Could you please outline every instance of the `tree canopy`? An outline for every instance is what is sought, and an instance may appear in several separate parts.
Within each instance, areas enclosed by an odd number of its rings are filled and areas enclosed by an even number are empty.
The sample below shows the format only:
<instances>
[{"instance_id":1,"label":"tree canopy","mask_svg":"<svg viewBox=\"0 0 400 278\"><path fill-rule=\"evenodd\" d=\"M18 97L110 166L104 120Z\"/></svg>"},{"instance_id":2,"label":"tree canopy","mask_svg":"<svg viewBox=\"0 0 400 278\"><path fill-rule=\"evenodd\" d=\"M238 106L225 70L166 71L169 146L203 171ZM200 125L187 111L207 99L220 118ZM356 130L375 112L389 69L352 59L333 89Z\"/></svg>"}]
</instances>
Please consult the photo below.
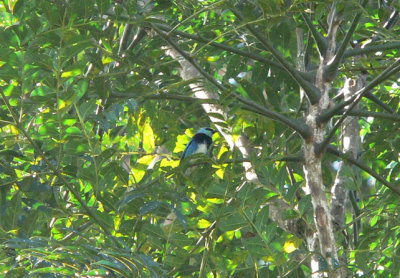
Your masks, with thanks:
<instances>
[{"instance_id":1,"label":"tree canopy","mask_svg":"<svg viewBox=\"0 0 400 278\"><path fill-rule=\"evenodd\" d=\"M0 6L0 272L7 277L284 277L397 277L400 272L400 162L400 94L399 89L400 49L399 6L397 1L341 0L337 1L241 0L200 1L194 0L114 0L79 1L75 0L2 0ZM208 126L216 129L210 157L197 155L180 163L180 154L197 129Z\"/></svg>"}]
</instances>

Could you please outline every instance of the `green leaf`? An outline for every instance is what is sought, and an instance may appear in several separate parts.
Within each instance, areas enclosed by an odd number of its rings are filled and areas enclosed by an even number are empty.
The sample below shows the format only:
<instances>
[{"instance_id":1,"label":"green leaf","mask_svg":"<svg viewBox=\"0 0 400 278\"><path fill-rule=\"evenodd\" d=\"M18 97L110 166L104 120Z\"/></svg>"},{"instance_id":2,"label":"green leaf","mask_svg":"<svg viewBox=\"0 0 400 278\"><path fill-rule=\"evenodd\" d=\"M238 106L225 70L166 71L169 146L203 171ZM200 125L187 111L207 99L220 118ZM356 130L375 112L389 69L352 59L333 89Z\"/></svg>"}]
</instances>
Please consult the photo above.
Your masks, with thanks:
<instances>
[{"instance_id":1,"label":"green leaf","mask_svg":"<svg viewBox=\"0 0 400 278\"><path fill-rule=\"evenodd\" d=\"M158 201L154 201L147 203L143 205L140 209L140 213L142 216L154 211L155 210L159 208L162 204L162 202Z\"/></svg>"},{"instance_id":2,"label":"green leaf","mask_svg":"<svg viewBox=\"0 0 400 278\"><path fill-rule=\"evenodd\" d=\"M143 147L145 151L150 153L155 151L155 137L152 128L149 123L150 122L146 122L143 132Z\"/></svg>"},{"instance_id":3,"label":"green leaf","mask_svg":"<svg viewBox=\"0 0 400 278\"><path fill-rule=\"evenodd\" d=\"M154 157L153 155L146 155L141 157L140 157L136 162L132 170L133 170L133 174L135 182L138 183L139 183L144 176L147 169L151 162L153 161Z\"/></svg>"},{"instance_id":4,"label":"green leaf","mask_svg":"<svg viewBox=\"0 0 400 278\"><path fill-rule=\"evenodd\" d=\"M149 224L145 224L142 229L142 232L146 234L151 237L156 237L154 238L160 239L165 238L165 235L163 231L160 227L153 225Z\"/></svg>"},{"instance_id":5,"label":"green leaf","mask_svg":"<svg viewBox=\"0 0 400 278\"><path fill-rule=\"evenodd\" d=\"M220 230L225 232L228 231L233 231L247 226L248 224L246 220L242 217L239 215L233 215L222 219L219 226Z\"/></svg>"},{"instance_id":6,"label":"green leaf","mask_svg":"<svg viewBox=\"0 0 400 278\"><path fill-rule=\"evenodd\" d=\"M118 211L120 211L121 210L132 201L133 201L138 198L143 198L145 195L141 192L137 192L139 193L132 193L128 195L124 196L124 197L120 203L119 202Z\"/></svg>"}]
</instances>

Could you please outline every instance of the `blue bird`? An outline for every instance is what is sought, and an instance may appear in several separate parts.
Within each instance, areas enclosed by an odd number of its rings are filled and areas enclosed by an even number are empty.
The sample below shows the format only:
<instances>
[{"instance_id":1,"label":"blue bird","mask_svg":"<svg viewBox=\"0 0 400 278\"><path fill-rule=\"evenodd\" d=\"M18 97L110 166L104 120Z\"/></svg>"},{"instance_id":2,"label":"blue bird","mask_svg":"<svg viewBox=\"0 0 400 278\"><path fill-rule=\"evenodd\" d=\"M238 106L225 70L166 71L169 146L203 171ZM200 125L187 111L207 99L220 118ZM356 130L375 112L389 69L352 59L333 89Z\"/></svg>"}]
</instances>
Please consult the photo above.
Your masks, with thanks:
<instances>
[{"instance_id":1,"label":"blue bird","mask_svg":"<svg viewBox=\"0 0 400 278\"><path fill-rule=\"evenodd\" d=\"M212 136L216 131L208 127L204 127L199 129L186 146L180 160L181 161L189 156L194 155L192 154L202 153L207 155L209 153L209 149L212 143ZM183 215L174 207L173 211L168 214L163 224L162 223L162 227L166 227L174 222L177 217L177 213L179 212L181 217L179 217L181 224L187 229L187 225ZM190 169L186 169L185 174L186 176L190 170Z\"/></svg>"},{"instance_id":2,"label":"blue bird","mask_svg":"<svg viewBox=\"0 0 400 278\"><path fill-rule=\"evenodd\" d=\"M199 153L208 154L210 146L211 146L212 142L212 136L216 131L208 127L203 127L197 131L185 148L185 149L181 157L181 161L185 158L191 155Z\"/></svg>"}]
</instances>

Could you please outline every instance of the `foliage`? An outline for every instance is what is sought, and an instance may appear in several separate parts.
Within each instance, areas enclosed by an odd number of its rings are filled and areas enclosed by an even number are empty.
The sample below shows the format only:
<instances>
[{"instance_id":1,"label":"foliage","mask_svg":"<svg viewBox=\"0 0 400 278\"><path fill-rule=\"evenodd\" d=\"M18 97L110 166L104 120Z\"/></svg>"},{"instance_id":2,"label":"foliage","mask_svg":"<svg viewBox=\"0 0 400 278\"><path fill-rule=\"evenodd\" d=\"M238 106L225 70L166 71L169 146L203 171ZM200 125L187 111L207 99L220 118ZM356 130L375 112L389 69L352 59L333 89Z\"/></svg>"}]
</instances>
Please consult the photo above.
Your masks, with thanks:
<instances>
[{"instance_id":1,"label":"foliage","mask_svg":"<svg viewBox=\"0 0 400 278\"><path fill-rule=\"evenodd\" d=\"M281 219L300 219L308 226L313 227L313 217L309 195L298 196L305 181L301 163L281 161L301 153L302 137L285 124L245 109L232 93L293 119L301 119L304 113L298 85L243 23L255 25L288 62L297 65L296 27L306 32L305 42L310 49L310 68L319 61L319 54L300 12L311 10L316 30L325 35L324 25L331 2L263 0L257 1L122 1L100 0L84 2L78 1L5 0L1 2L0 75L2 98L0 105L0 260L0 272L11 277L66 277L70 276L145 277L206 277L305 277L310 275L309 261L311 254L303 240L285 231L269 218L269 200L280 199L291 207ZM394 277L400 272L399 197L369 174L349 168L349 189L358 191L362 226L358 243L349 246L340 230L337 234L340 253L347 253L350 271L378 277ZM206 89L220 95L219 103L229 114L222 124L234 137L244 133L258 152L250 158L263 184L274 187L273 191L244 182L243 157L237 149L230 149L221 135L215 134L212 158L199 157L179 165L179 155L197 128L210 125L209 116L202 111L201 100L193 98L189 85L197 80L182 80L179 71L179 63L166 54L167 43L153 27L165 31L213 77L229 89L221 92L210 82L205 82ZM360 117L363 162L387 180L399 187L399 152L400 148L399 119ZM343 11L343 30L348 30L355 11L363 13L353 40L363 40L379 34L378 46L397 42L400 34L398 25L389 31L381 27L390 14L391 1L371 1L363 8L356 1L338 1L338 9ZM343 60L333 84L336 89L342 88L344 78L367 70L371 81L398 57L398 48L381 49L381 54L370 53L360 60ZM398 74L373 89L372 93L398 114L400 95L396 81ZM336 156L327 154L324 158L324 182L328 191L335 177ZM364 98L361 106L366 111L385 112L375 101ZM351 235L353 219L350 211L347 215L345 232ZM239 20L231 10L235 6L243 13L245 22ZM167 226L164 221L172 211L177 219ZM340 146L339 130L331 144ZM341 40L346 31L337 33Z\"/></svg>"}]
</instances>

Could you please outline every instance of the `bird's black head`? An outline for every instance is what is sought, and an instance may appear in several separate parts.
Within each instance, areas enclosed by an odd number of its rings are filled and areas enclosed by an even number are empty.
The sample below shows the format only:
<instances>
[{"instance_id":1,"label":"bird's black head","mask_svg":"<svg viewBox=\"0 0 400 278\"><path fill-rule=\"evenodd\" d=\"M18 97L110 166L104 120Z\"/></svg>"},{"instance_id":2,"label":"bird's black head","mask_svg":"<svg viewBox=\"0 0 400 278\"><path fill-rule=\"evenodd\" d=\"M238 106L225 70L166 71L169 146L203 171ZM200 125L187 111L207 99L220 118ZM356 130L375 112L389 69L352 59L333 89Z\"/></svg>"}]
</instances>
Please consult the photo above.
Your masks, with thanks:
<instances>
[{"instance_id":1,"label":"bird's black head","mask_svg":"<svg viewBox=\"0 0 400 278\"><path fill-rule=\"evenodd\" d=\"M204 127L200 129L195 133L198 134L204 134L210 137L212 137L212 136L216 131L208 127Z\"/></svg>"},{"instance_id":2,"label":"bird's black head","mask_svg":"<svg viewBox=\"0 0 400 278\"><path fill-rule=\"evenodd\" d=\"M212 128L207 127L204 129L212 133L213 134L217 131L212 129Z\"/></svg>"}]
</instances>

